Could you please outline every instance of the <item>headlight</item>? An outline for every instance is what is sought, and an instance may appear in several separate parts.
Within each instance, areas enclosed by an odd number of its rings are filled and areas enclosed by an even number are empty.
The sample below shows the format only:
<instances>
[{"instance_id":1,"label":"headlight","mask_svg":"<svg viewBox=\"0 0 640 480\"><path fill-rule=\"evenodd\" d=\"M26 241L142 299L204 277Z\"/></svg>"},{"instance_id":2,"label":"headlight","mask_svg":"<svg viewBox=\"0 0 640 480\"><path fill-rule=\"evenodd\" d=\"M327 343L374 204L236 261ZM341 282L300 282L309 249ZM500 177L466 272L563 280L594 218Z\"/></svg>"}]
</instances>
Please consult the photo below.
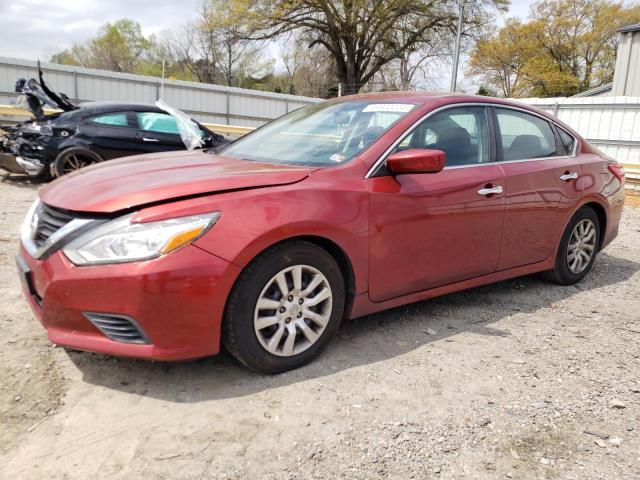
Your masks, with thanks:
<instances>
[{"instance_id":1,"label":"headlight","mask_svg":"<svg viewBox=\"0 0 640 480\"><path fill-rule=\"evenodd\" d=\"M53 130L50 125L45 124L41 124L33 122L33 123L25 125L22 129L23 133L35 134L39 134L45 136L50 136L53 134Z\"/></svg>"},{"instance_id":2,"label":"headlight","mask_svg":"<svg viewBox=\"0 0 640 480\"><path fill-rule=\"evenodd\" d=\"M35 236L39 219L37 214L37 210L40 203L39 198L37 198L32 204L29 209L22 224L20 232L21 232L21 238L24 242L28 239L33 239Z\"/></svg>"},{"instance_id":3,"label":"headlight","mask_svg":"<svg viewBox=\"0 0 640 480\"><path fill-rule=\"evenodd\" d=\"M133 214L118 218L89 231L73 241L62 250L75 265L89 265L130 262L151 259L178 249L194 241L201 236L214 225L220 216L220 212L176 218L154 222L140 223L132 223Z\"/></svg>"}]
</instances>

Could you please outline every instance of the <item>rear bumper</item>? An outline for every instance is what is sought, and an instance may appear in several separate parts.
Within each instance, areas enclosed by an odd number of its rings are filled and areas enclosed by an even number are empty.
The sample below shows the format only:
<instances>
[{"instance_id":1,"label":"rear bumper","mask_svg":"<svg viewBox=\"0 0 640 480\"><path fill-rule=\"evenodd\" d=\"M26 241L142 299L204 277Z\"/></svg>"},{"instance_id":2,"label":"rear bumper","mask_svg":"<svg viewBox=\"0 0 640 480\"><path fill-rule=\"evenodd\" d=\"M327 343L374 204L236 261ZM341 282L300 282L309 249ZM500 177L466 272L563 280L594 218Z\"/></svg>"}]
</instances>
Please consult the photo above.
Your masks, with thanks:
<instances>
[{"instance_id":1,"label":"rear bumper","mask_svg":"<svg viewBox=\"0 0 640 480\"><path fill-rule=\"evenodd\" d=\"M227 296L241 269L192 245L188 247L151 261L114 265L75 267L60 251L43 261L33 259L22 247L18 261L22 264L23 291L32 309L46 330L49 338L54 343L77 349L119 356L164 360L181 360L213 355L219 352L221 322ZM87 312L117 315L134 319L148 338L149 343L128 343L109 339L87 317Z\"/></svg>"}]
</instances>

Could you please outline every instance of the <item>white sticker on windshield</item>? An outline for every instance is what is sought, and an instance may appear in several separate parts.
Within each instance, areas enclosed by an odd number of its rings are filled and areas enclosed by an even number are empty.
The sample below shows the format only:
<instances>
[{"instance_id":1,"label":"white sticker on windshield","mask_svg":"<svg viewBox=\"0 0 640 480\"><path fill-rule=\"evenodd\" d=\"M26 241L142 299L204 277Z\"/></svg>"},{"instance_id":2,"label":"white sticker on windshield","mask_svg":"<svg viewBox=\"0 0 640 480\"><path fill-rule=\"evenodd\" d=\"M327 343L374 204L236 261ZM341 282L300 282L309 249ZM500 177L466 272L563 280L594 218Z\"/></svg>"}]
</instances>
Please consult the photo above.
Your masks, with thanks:
<instances>
[{"instance_id":1,"label":"white sticker on windshield","mask_svg":"<svg viewBox=\"0 0 640 480\"><path fill-rule=\"evenodd\" d=\"M411 104L401 103L397 104L389 103L382 104L370 104L366 106L363 110L363 112L399 112L404 113L408 112L413 109L415 105Z\"/></svg>"}]
</instances>

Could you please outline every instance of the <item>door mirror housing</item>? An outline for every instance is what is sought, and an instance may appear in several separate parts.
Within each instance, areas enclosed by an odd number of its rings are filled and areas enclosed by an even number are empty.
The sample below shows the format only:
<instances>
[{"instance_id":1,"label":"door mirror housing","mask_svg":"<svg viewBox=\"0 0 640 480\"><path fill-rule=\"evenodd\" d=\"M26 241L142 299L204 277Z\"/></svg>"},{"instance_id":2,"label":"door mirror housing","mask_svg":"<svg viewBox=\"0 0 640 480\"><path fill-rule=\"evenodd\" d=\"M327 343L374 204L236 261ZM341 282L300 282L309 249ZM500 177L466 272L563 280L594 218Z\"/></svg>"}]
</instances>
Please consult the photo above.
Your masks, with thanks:
<instances>
[{"instance_id":1,"label":"door mirror housing","mask_svg":"<svg viewBox=\"0 0 640 480\"><path fill-rule=\"evenodd\" d=\"M397 174L426 173L436 173L442 171L445 165L445 152L440 150L428 149L410 149L398 152L389 156L386 162L387 166L392 173Z\"/></svg>"}]
</instances>

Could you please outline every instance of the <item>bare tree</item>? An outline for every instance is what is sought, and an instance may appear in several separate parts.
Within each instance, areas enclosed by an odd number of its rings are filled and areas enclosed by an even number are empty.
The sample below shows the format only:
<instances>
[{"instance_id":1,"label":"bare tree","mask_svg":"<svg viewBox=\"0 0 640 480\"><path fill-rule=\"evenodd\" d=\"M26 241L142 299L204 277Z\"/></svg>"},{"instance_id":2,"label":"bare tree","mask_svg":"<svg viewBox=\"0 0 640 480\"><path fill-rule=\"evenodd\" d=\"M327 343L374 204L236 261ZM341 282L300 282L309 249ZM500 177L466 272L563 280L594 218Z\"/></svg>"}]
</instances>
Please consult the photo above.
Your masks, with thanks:
<instances>
[{"instance_id":1,"label":"bare tree","mask_svg":"<svg viewBox=\"0 0 640 480\"><path fill-rule=\"evenodd\" d=\"M206 58L214 63L223 76L225 83L230 86L234 84L234 76L235 70L245 54L249 53L253 43L247 39L246 20L242 18L241 10L234 8L234 4L223 0L202 0L200 6L200 18L198 24L198 28L200 36L200 44Z\"/></svg>"},{"instance_id":2,"label":"bare tree","mask_svg":"<svg viewBox=\"0 0 640 480\"><path fill-rule=\"evenodd\" d=\"M384 66L393 60L399 59L437 31L451 29L456 19L457 11L450 0L279 0L262 0L251 2L244 0L231 1L244 7L254 22L252 38L270 38L294 31L304 33L311 38L311 45L322 45L334 60L339 81L343 83L345 94L355 93L365 84ZM508 4L507 0L471 0L475 7L472 11L484 13L486 8L496 6L502 8ZM399 30L404 35L396 35Z\"/></svg>"},{"instance_id":3,"label":"bare tree","mask_svg":"<svg viewBox=\"0 0 640 480\"><path fill-rule=\"evenodd\" d=\"M326 97L336 95L338 82L331 57L326 50L318 46L309 47L311 39L289 34L280 49L282 62L285 69L284 91L291 94L318 97Z\"/></svg>"}]
</instances>

